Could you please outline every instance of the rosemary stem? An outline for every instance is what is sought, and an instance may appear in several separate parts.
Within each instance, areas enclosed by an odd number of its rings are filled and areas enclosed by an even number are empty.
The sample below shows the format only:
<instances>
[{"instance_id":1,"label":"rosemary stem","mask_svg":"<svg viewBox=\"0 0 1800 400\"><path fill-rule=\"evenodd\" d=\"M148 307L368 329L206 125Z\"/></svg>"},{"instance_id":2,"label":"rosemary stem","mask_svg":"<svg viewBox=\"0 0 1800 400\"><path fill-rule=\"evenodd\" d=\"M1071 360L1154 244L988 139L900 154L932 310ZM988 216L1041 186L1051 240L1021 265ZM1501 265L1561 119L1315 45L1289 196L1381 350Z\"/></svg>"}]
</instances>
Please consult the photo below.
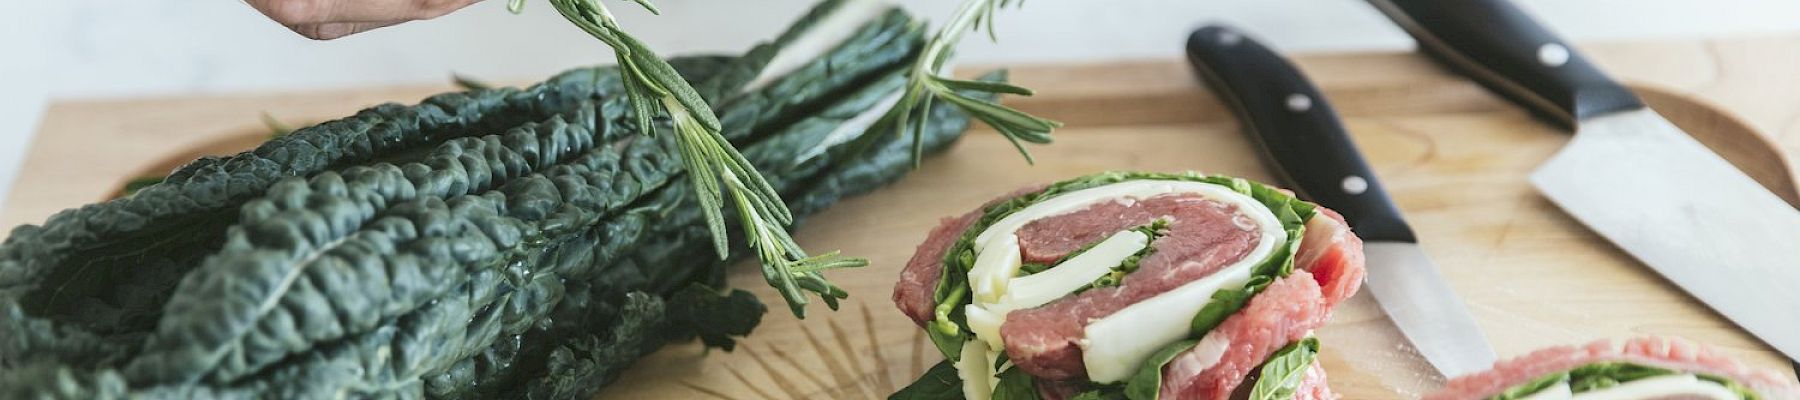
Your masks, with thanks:
<instances>
[{"instance_id":1,"label":"rosemary stem","mask_svg":"<svg viewBox=\"0 0 1800 400\"><path fill-rule=\"evenodd\" d=\"M931 65L937 65L937 57L948 52L949 48L960 42L963 34L970 29L973 23L980 18L983 9L989 7L988 3L996 0L975 0L964 2L953 15L953 19L942 27L939 33L933 40L925 54Z\"/></svg>"}]
</instances>

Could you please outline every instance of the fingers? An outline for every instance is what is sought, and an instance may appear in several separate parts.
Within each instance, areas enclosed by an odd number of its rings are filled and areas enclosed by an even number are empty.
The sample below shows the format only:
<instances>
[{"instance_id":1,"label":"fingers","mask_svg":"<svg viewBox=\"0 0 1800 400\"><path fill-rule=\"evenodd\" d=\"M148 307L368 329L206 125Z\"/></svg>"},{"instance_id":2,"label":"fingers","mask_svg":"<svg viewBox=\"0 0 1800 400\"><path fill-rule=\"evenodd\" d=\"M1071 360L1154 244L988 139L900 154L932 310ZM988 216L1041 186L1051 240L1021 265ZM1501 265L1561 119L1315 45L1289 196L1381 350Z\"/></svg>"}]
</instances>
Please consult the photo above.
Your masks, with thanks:
<instances>
[{"instance_id":1,"label":"fingers","mask_svg":"<svg viewBox=\"0 0 1800 400\"><path fill-rule=\"evenodd\" d=\"M291 26L346 22L404 21L434 18L469 5L479 0L246 0L250 5L281 24Z\"/></svg>"},{"instance_id":2,"label":"fingers","mask_svg":"<svg viewBox=\"0 0 1800 400\"><path fill-rule=\"evenodd\" d=\"M309 38L329 39L407 21L434 18L465 7L481 0L245 0L248 4L275 21Z\"/></svg>"}]
</instances>

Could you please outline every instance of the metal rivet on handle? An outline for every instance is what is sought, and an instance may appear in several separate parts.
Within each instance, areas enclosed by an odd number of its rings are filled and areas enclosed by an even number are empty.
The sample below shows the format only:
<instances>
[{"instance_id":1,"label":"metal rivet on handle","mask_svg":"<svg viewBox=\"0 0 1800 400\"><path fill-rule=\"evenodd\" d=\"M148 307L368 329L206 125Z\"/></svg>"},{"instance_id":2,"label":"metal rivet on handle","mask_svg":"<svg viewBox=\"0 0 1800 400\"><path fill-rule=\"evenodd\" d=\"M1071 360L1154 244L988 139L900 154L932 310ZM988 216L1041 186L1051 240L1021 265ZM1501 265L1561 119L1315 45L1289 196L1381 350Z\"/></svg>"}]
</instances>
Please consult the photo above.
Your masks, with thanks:
<instances>
[{"instance_id":1,"label":"metal rivet on handle","mask_svg":"<svg viewBox=\"0 0 1800 400\"><path fill-rule=\"evenodd\" d=\"M1365 178L1355 175L1351 175L1344 178L1341 183L1341 187L1344 192L1351 195L1359 195L1365 192L1368 188L1368 183Z\"/></svg>"},{"instance_id":2,"label":"metal rivet on handle","mask_svg":"<svg viewBox=\"0 0 1800 400\"><path fill-rule=\"evenodd\" d=\"M1538 59L1543 66L1552 67L1559 67L1567 63L1571 55L1566 47L1555 43L1548 43L1539 47L1537 54Z\"/></svg>"},{"instance_id":3,"label":"metal rivet on handle","mask_svg":"<svg viewBox=\"0 0 1800 400\"><path fill-rule=\"evenodd\" d=\"M1301 94L1292 94L1286 98L1286 106L1289 111L1298 113L1307 111L1311 108L1312 102L1308 96Z\"/></svg>"},{"instance_id":4,"label":"metal rivet on handle","mask_svg":"<svg viewBox=\"0 0 1800 400\"><path fill-rule=\"evenodd\" d=\"M1216 39L1219 44L1226 46L1233 46L1241 42L1243 38L1241 35L1231 31L1220 31Z\"/></svg>"}]
</instances>

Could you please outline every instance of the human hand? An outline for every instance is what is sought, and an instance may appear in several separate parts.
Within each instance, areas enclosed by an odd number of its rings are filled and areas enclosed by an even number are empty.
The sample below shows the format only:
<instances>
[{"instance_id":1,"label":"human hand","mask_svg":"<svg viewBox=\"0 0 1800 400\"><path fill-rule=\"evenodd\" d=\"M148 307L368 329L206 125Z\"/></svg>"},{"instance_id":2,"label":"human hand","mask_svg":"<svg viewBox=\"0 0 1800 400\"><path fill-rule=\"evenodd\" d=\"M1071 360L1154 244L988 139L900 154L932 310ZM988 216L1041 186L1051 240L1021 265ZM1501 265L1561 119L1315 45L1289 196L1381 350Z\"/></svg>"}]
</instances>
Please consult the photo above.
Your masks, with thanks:
<instances>
[{"instance_id":1,"label":"human hand","mask_svg":"<svg viewBox=\"0 0 1800 400\"><path fill-rule=\"evenodd\" d=\"M436 18L482 0L245 0L248 4L275 21L306 37L319 40L329 40L365 31L410 21Z\"/></svg>"}]
</instances>

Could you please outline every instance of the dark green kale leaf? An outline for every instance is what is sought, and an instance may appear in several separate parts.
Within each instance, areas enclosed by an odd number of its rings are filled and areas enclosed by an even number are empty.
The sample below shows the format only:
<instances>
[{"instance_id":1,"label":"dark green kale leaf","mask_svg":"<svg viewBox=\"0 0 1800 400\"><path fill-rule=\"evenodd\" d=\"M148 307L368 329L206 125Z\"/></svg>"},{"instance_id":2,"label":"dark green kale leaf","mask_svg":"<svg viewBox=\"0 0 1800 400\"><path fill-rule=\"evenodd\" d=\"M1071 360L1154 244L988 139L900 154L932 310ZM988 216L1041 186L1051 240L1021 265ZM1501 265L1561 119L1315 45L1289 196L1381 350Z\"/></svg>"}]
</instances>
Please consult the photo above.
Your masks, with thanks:
<instances>
[{"instance_id":1,"label":"dark green kale leaf","mask_svg":"<svg viewBox=\"0 0 1800 400\"><path fill-rule=\"evenodd\" d=\"M992 394L992 400L1040 400L1039 393L1035 385L1034 378L1018 367L1010 367L994 375L998 382Z\"/></svg>"},{"instance_id":2,"label":"dark green kale leaf","mask_svg":"<svg viewBox=\"0 0 1800 400\"><path fill-rule=\"evenodd\" d=\"M954 364L946 359L935 365L916 381L888 397L888 400L961 400L965 398L963 392L963 383Z\"/></svg>"},{"instance_id":3,"label":"dark green kale leaf","mask_svg":"<svg viewBox=\"0 0 1800 400\"><path fill-rule=\"evenodd\" d=\"M485 88L433 96L414 106L387 104L275 138L250 153L197 160L131 197L64 212L41 227L20 227L0 250L0 344L0 381L9 393L54 398L584 397L615 379L632 361L671 341L692 338L726 349L758 323L765 308L745 291L720 292L727 262L707 257L709 241L668 135L641 136L615 70L605 67L569 71L531 88ZM825 55L752 90L742 90L767 65L713 56L672 60L684 77L734 89L723 108L733 139L803 215L896 180L912 167L907 143L877 140L877 150L860 155L845 144L869 131L867 118L897 90L901 60L918 49L917 24L891 8ZM926 135L926 149L942 149L961 136L969 120L949 107L940 107ZM755 72L736 78L718 78L734 68Z\"/></svg>"},{"instance_id":4,"label":"dark green kale leaf","mask_svg":"<svg viewBox=\"0 0 1800 400\"><path fill-rule=\"evenodd\" d=\"M673 294L670 298L666 315L672 331L698 336L706 346L720 348L729 351L735 349L735 342L731 337L748 335L768 309L747 291L735 290L724 293L701 284L695 284Z\"/></svg>"}]
</instances>

